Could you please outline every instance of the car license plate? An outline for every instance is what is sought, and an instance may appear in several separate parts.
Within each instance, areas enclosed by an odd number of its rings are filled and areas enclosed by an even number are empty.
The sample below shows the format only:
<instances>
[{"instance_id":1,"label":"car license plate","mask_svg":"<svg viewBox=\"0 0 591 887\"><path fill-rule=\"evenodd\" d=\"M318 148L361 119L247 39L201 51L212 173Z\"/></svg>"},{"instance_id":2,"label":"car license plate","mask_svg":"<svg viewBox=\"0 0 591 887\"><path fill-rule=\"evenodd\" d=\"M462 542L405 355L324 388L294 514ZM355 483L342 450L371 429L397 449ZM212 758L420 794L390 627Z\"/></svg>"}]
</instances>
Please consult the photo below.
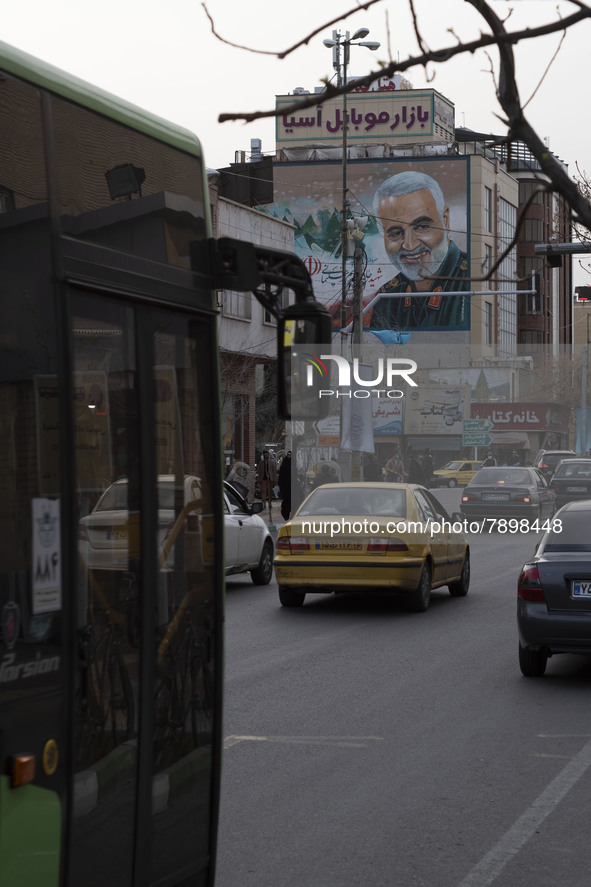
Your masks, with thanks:
<instances>
[{"instance_id":1,"label":"car license plate","mask_svg":"<svg viewBox=\"0 0 591 887\"><path fill-rule=\"evenodd\" d=\"M567 492L587 492L587 487L583 486L569 486L565 488Z\"/></svg>"},{"instance_id":2,"label":"car license plate","mask_svg":"<svg viewBox=\"0 0 591 887\"><path fill-rule=\"evenodd\" d=\"M356 551L363 550L364 547L362 543L331 541L324 542L316 542L316 549L325 550L347 550Z\"/></svg>"},{"instance_id":3,"label":"car license plate","mask_svg":"<svg viewBox=\"0 0 591 887\"><path fill-rule=\"evenodd\" d=\"M571 588L573 597L580 598L591 598L591 580L573 580Z\"/></svg>"},{"instance_id":4,"label":"car license plate","mask_svg":"<svg viewBox=\"0 0 591 887\"><path fill-rule=\"evenodd\" d=\"M509 501L509 494L497 493L483 493L482 496L483 500L492 501Z\"/></svg>"},{"instance_id":5,"label":"car license plate","mask_svg":"<svg viewBox=\"0 0 591 887\"><path fill-rule=\"evenodd\" d=\"M126 528L121 530L114 530L110 532L107 532L107 540L112 541L118 541L127 540L127 532Z\"/></svg>"}]
</instances>

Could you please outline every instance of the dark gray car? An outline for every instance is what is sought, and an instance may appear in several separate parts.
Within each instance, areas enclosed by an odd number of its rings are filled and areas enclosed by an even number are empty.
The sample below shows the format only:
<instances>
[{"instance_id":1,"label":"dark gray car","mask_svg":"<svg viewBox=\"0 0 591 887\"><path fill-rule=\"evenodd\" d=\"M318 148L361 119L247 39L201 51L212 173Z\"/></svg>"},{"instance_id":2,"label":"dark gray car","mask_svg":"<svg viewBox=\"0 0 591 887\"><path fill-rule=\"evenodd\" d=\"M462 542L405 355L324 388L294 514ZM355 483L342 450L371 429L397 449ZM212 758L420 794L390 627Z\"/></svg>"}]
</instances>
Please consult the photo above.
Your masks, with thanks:
<instances>
[{"instance_id":1,"label":"dark gray car","mask_svg":"<svg viewBox=\"0 0 591 887\"><path fill-rule=\"evenodd\" d=\"M540 470L549 481L558 465L562 460L576 458L576 454L573 450L564 449L560 450L540 450L533 465Z\"/></svg>"},{"instance_id":2,"label":"dark gray car","mask_svg":"<svg viewBox=\"0 0 591 887\"><path fill-rule=\"evenodd\" d=\"M518 595L517 618L519 637L519 662L522 673L528 677L538 677L544 674L548 658L557 653L591 654L591 499L568 503L556 513L551 521L551 528L542 538L531 561L524 565L518 580Z\"/></svg>"},{"instance_id":3,"label":"dark gray car","mask_svg":"<svg viewBox=\"0 0 591 887\"><path fill-rule=\"evenodd\" d=\"M558 508L570 501L591 498L591 458L570 458L560 462L551 479L550 484L556 495L556 507Z\"/></svg>"}]
</instances>

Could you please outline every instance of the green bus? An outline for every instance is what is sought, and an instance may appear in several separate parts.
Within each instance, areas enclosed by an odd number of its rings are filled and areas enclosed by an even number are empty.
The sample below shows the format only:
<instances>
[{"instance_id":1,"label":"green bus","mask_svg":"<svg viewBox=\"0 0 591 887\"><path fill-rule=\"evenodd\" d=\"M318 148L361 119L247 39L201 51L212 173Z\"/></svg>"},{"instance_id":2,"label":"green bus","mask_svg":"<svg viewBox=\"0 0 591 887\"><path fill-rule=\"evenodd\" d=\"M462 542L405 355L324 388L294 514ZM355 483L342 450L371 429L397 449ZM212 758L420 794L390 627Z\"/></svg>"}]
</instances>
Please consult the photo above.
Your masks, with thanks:
<instances>
[{"instance_id":1,"label":"green bus","mask_svg":"<svg viewBox=\"0 0 591 887\"><path fill-rule=\"evenodd\" d=\"M327 342L327 316L314 301L309 276L296 257L228 240L213 241L204 163L196 137L0 43L0 487L0 884L10 887L134 887L213 884L221 766L224 596L222 478L216 288L252 290L278 318L278 362L282 414L289 413L290 353L298 342ZM283 288L292 290L291 307L281 313ZM102 496L110 496L111 507L96 510Z\"/></svg>"}]
</instances>

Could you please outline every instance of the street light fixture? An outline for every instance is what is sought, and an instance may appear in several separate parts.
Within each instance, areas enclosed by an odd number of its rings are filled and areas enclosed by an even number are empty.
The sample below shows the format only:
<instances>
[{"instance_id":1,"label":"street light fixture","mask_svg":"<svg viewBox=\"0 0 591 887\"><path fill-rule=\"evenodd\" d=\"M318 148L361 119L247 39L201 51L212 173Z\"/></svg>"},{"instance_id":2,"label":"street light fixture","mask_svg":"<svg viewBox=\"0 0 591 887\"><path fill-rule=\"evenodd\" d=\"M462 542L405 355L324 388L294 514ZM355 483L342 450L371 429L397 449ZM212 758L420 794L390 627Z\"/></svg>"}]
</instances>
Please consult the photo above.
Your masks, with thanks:
<instances>
[{"instance_id":1,"label":"street light fixture","mask_svg":"<svg viewBox=\"0 0 591 887\"><path fill-rule=\"evenodd\" d=\"M347 334L343 331L347 326L346 293L346 283L348 240L347 215L348 211L347 182L347 93L343 92L342 125L343 129L342 138L342 209L341 232L342 270L341 303L341 338L344 343ZM324 39L323 44L333 50L333 66L337 74L337 84L339 88L347 85L347 70L351 45L363 46L374 52L381 46L379 42L362 40L370 33L368 28L359 28L351 37L348 31L344 33L332 31L332 39Z\"/></svg>"}]
</instances>

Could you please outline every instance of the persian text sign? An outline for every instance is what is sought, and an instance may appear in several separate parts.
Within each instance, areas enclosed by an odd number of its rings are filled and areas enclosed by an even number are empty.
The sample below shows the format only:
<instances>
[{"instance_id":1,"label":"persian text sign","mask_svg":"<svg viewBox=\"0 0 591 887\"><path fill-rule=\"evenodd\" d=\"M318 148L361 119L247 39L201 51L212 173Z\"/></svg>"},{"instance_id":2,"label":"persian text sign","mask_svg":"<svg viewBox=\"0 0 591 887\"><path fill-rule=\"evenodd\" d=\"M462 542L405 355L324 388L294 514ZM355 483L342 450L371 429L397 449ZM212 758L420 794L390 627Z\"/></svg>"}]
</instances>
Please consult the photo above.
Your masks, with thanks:
<instances>
[{"instance_id":1,"label":"persian text sign","mask_svg":"<svg viewBox=\"0 0 591 887\"><path fill-rule=\"evenodd\" d=\"M434 136L434 91L393 91L350 95L347 100L347 136L351 144L379 139L383 141L401 137ZM276 101L276 139L277 145L298 143L315 144L329 140L343 140L343 98L339 97L325 101L313 108L305 108L298 112L288 111L282 114L282 110L295 102L294 96L279 96Z\"/></svg>"},{"instance_id":2,"label":"persian text sign","mask_svg":"<svg viewBox=\"0 0 591 887\"><path fill-rule=\"evenodd\" d=\"M489 420L497 431L509 430L513 431L520 430L528 431L545 430L556 430L567 431L569 424L569 408L561 404L555 404L534 402L508 403L484 403L472 402L470 415L471 419Z\"/></svg>"}]
</instances>

